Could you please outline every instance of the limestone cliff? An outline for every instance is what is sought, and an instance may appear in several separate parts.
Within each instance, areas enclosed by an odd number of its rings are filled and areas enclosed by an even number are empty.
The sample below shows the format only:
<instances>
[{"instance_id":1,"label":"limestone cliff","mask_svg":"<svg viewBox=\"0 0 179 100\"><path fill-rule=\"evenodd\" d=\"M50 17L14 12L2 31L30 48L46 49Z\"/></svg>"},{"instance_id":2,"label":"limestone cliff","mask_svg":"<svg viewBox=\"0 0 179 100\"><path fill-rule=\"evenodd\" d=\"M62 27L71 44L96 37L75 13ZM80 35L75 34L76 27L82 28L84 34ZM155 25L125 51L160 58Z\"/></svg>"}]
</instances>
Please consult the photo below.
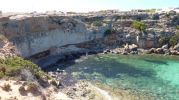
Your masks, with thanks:
<instances>
[{"instance_id":1,"label":"limestone cliff","mask_svg":"<svg viewBox=\"0 0 179 100\"><path fill-rule=\"evenodd\" d=\"M70 44L74 44L92 40L94 39L103 37L104 30L106 29L106 26L104 26L96 28L88 27L86 23L82 22L82 21L71 17L61 16L43 16L39 17L25 16L12 16L10 17L3 17L1 18L0 29L1 35L5 36L8 40L14 44L17 49L17 54L18 52L20 56L24 57L28 57L35 54L48 50L51 48L65 45Z\"/></svg>"}]
</instances>

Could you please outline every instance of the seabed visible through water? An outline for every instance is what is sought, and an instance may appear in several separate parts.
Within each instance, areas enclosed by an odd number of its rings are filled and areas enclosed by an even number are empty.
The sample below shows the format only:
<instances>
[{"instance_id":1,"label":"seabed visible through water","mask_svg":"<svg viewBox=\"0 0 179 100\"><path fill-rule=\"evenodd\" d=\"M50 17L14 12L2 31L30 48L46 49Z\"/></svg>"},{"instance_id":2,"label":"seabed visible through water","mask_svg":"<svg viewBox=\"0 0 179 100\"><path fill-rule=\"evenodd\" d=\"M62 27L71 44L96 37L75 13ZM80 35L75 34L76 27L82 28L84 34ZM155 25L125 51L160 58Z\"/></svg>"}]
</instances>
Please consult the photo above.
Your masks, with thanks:
<instances>
[{"instance_id":1,"label":"seabed visible through water","mask_svg":"<svg viewBox=\"0 0 179 100\"><path fill-rule=\"evenodd\" d=\"M158 100L179 100L179 57L175 56L152 55L140 55L142 56L136 55L117 55L109 54L105 55L99 54L98 55L94 55L90 56L86 59L82 59L82 58L77 62L69 66L64 68L68 74L71 74L74 78L79 79L87 80L94 84L99 83L109 87L116 92L117 89L121 89L125 90L134 91L137 93L146 95L151 96Z\"/></svg>"}]
</instances>

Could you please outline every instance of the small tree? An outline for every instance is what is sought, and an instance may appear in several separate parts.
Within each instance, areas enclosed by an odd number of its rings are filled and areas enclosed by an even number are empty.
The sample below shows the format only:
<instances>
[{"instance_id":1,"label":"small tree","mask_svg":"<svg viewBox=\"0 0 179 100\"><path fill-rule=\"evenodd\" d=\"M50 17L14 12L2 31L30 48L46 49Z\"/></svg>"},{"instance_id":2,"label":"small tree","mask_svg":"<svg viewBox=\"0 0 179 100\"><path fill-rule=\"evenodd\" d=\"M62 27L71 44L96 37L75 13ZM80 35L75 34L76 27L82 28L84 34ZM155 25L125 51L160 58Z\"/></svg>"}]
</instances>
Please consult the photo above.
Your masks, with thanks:
<instances>
[{"instance_id":1,"label":"small tree","mask_svg":"<svg viewBox=\"0 0 179 100\"><path fill-rule=\"evenodd\" d=\"M146 29L146 25L143 23L139 21L136 21L136 20L132 22L132 27L139 30L140 31L144 31Z\"/></svg>"},{"instance_id":2,"label":"small tree","mask_svg":"<svg viewBox=\"0 0 179 100\"><path fill-rule=\"evenodd\" d=\"M163 44L168 44L170 39L170 37L166 36L162 36L164 35L160 36L159 40L160 44L165 45Z\"/></svg>"},{"instance_id":3,"label":"small tree","mask_svg":"<svg viewBox=\"0 0 179 100\"><path fill-rule=\"evenodd\" d=\"M169 42L171 46L175 46L179 41L179 33L177 33L171 37Z\"/></svg>"},{"instance_id":4,"label":"small tree","mask_svg":"<svg viewBox=\"0 0 179 100\"><path fill-rule=\"evenodd\" d=\"M115 33L115 30L108 29L104 32L104 36L107 36L111 34Z\"/></svg>"},{"instance_id":5,"label":"small tree","mask_svg":"<svg viewBox=\"0 0 179 100\"><path fill-rule=\"evenodd\" d=\"M102 26L103 24L103 22L99 21L94 21L93 24L95 26Z\"/></svg>"},{"instance_id":6,"label":"small tree","mask_svg":"<svg viewBox=\"0 0 179 100\"><path fill-rule=\"evenodd\" d=\"M177 37L175 35L171 37L169 42L171 46L175 46L177 43Z\"/></svg>"},{"instance_id":7,"label":"small tree","mask_svg":"<svg viewBox=\"0 0 179 100\"><path fill-rule=\"evenodd\" d=\"M145 33L146 25L140 21L136 21L136 20L132 22L132 27L140 31L141 32L140 35L145 35Z\"/></svg>"}]
</instances>

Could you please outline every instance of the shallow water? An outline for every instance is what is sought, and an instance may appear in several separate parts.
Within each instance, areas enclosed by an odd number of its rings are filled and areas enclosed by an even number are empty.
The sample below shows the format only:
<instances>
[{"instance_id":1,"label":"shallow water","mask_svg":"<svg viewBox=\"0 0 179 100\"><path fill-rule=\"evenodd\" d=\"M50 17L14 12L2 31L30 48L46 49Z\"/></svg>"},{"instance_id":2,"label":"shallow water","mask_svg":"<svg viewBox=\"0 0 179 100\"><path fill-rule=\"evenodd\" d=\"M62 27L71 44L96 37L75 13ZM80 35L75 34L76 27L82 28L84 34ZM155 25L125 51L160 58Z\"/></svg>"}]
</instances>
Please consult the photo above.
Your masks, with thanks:
<instances>
[{"instance_id":1,"label":"shallow water","mask_svg":"<svg viewBox=\"0 0 179 100\"><path fill-rule=\"evenodd\" d=\"M74 64L70 65L70 67L66 67L65 70L75 78L80 79L84 79L88 80L92 82L99 82L103 84L104 84L116 89L119 88L128 89L134 91L136 91L140 93L151 94L157 98L157 100L179 100L179 61L178 57L174 57L160 56L159 55L153 56L144 56L132 55L128 56L120 55L94 55L96 56L91 56L84 60Z\"/></svg>"}]
</instances>

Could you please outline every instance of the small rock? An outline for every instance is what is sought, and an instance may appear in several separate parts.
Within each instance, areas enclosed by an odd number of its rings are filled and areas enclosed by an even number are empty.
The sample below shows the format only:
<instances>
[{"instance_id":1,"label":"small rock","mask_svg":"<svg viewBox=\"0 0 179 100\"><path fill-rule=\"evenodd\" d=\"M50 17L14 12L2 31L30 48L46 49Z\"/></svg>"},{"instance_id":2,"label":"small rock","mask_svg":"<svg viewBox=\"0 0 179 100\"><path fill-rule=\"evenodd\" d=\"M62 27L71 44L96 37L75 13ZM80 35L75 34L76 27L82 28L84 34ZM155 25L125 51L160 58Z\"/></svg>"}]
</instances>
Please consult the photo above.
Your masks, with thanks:
<instances>
[{"instance_id":1,"label":"small rock","mask_svg":"<svg viewBox=\"0 0 179 100\"><path fill-rule=\"evenodd\" d=\"M126 51L124 51L120 54L124 55L128 55L128 52Z\"/></svg>"},{"instance_id":2,"label":"small rock","mask_svg":"<svg viewBox=\"0 0 179 100\"><path fill-rule=\"evenodd\" d=\"M163 44L162 49L168 49L168 44L164 45Z\"/></svg>"},{"instance_id":3,"label":"small rock","mask_svg":"<svg viewBox=\"0 0 179 100\"><path fill-rule=\"evenodd\" d=\"M137 51L138 46L134 44L130 45L129 44L129 49L132 51Z\"/></svg>"},{"instance_id":4,"label":"small rock","mask_svg":"<svg viewBox=\"0 0 179 100\"><path fill-rule=\"evenodd\" d=\"M170 53L173 55L177 55L178 52L175 50L170 50Z\"/></svg>"}]
</instances>

